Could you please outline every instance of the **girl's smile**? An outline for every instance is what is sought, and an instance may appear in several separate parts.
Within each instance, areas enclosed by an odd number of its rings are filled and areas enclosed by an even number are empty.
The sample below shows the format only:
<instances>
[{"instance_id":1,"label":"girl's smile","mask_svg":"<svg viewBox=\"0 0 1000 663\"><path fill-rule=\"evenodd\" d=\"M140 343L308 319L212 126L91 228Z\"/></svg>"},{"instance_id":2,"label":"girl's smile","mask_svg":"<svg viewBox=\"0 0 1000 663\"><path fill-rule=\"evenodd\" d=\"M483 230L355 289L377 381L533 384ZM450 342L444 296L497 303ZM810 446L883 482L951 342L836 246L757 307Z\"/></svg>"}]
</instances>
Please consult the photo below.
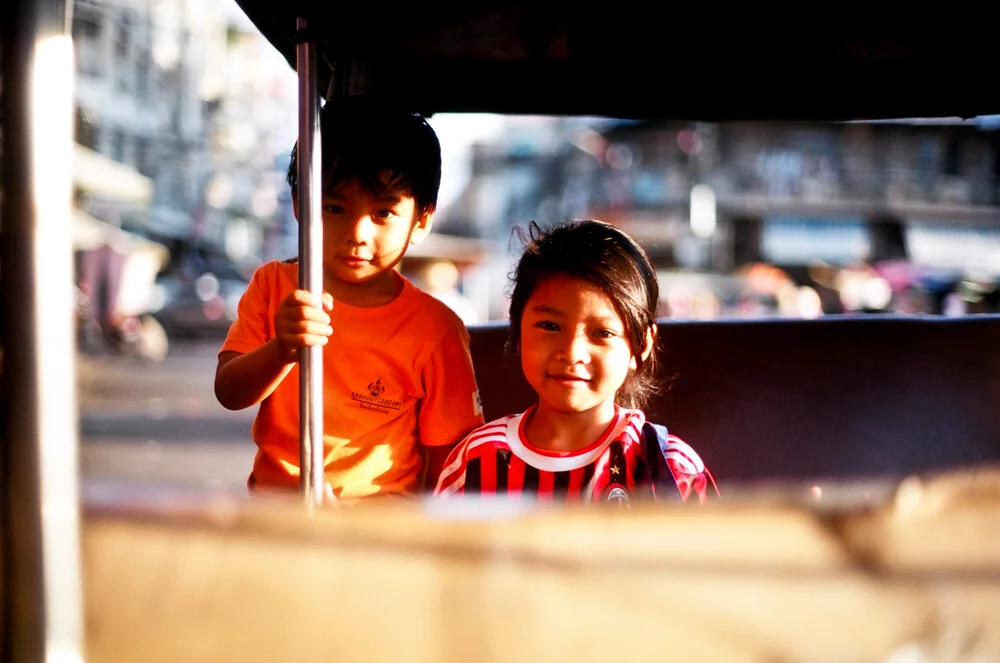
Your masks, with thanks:
<instances>
[{"instance_id":1,"label":"girl's smile","mask_svg":"<svg viewBox=\"0 0 1000 663\"><path fill-rule=\"evenodd\" d=\"M567 375L548 375L548 378L569 387L578 386L585 386L589 384L589 378Z\"/></svg>"}]
</instances>

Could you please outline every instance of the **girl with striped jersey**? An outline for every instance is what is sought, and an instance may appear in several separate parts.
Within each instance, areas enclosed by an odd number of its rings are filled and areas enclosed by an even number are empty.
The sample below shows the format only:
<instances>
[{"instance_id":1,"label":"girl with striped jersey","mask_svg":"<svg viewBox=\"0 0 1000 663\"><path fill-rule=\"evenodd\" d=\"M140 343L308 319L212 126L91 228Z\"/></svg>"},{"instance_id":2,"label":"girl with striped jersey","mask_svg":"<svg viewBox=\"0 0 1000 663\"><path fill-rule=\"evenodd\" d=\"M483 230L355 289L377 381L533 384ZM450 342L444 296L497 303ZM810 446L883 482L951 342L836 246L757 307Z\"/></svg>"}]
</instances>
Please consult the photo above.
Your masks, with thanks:
<instances>
[{"instance_id":1,"label":"girl with striped jersey","mask_svg":"<svg viewBox=\"0 0 1000 663\"><path fill-rule=\"evenodd\" d=\"M526 379L538 394L538 403L524 412L499 418L473 431L449 454L434 493L444 497L458 494L493 493L519 494L541 500L571 500L624 502L643 497L687 500L692 494L704 503L711 488L718 495L714 481L695 450L661 426L646 422L642 407L655 388L658 286L655 272L645 252L632 238L613 226L596 220L565 222L544 230L533 222L521 237L526 247L514 273L510 309L511 348L519 354Z\"/></svg>"}]
</instances>

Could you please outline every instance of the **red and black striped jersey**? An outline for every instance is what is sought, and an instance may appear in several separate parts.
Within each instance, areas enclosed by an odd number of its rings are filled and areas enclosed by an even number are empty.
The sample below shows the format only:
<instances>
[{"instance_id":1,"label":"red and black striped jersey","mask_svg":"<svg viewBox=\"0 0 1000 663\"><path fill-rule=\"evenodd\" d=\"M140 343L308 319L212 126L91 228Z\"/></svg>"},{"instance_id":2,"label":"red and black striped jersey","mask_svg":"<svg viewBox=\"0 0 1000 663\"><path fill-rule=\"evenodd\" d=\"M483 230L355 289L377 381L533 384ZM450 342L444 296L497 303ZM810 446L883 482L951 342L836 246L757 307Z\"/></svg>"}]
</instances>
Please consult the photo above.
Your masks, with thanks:
<instances>
[{"instance_id":1,"label":"red and black striped jersey","mask_svg":"<svg viewBox=\"0 0 1000 663\"><path fill-rule=\"evenodd\" d=\"M525 438L524 427L534 409L495 420L471 432L450 454L434 493L440 497L468 493L501 493L529 495L540 500L628 501L636 497L662 498L663 484L657 480L658 467L664 466L669 469L668 485L676 486L673 495L685 500L694 492L703 503L707 496L709 483L714 481L697 453L683 441L667 433L664 427L646 423L643 412L616 407L614 419L602 435L586 447L570 452L552 452L534 446ZM648 463L646 448L661 456Z\"/></svg>"}]
</instances>

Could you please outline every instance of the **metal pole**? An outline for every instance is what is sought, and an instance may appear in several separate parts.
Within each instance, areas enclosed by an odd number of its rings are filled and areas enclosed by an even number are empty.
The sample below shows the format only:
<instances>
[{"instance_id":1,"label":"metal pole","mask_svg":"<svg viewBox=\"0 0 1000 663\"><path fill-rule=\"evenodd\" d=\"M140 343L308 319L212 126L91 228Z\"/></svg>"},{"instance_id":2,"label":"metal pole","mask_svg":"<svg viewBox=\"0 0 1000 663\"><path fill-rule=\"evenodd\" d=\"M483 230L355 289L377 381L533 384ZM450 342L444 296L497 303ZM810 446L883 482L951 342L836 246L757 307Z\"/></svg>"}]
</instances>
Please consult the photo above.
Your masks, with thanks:
<instances>
[{"instance_id":1,"label":"metal pole","mask_svg":"<svg viewBox=\"0 0 1000 663\"><path fill-rule=\"evenodd\" d=\"M297 155L298 178L299 244L299 288L310 291L319 303L323 293L322 234L322 162L319 117L319 96L317 90L318 45L306 19L300 17L297 21L297 42L296 51L298 80L299 128ZM301 348L299 356L300 382L300 489L309 508L322 504L324 488L323 399L323 346Z\"/></svg>"},{"instance_id":2,"label":"metal pole","mask_svg":"<svg viewBox=\"0 0 1000 663\"><path fill-rule=\"evenodd\" d=\"M2 294L0 389L0 563L3 573L0 577L0 659L13 662L82 661L84 633L80 560L78 450L71 222L74 63L72 41L68 32L69 10L65 0L4 0L0 14L2 57L3 133L2 175L3 205L0 215L0 287Z\"/></svg>"}]
</instances>

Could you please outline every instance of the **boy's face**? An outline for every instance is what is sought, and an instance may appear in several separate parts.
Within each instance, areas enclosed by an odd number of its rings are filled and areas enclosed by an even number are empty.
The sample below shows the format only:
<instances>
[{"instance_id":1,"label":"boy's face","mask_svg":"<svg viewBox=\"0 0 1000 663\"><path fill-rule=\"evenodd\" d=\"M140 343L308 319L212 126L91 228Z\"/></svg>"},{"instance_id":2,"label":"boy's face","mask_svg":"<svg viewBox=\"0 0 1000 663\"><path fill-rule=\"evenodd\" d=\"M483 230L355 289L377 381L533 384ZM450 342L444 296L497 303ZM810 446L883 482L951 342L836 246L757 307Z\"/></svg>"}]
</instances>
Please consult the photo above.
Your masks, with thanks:
<instances>
[{"instance_id":1,"label":"boy's face","mask_svg":"<svg viewBox=\"0 0 1000 663\"><path fill-rule=\"evenodd\" d=\"M324 192L322 208L323 218L323 253L324 275L329 289L369 290L375 294L391 288L396 281L391 271L402 259L409 245L420 242L430 230L432 214L417 216L415 202L411 196L402 195L382 199L355 181L345 181Z\"/></svg>"}]
</instances>

